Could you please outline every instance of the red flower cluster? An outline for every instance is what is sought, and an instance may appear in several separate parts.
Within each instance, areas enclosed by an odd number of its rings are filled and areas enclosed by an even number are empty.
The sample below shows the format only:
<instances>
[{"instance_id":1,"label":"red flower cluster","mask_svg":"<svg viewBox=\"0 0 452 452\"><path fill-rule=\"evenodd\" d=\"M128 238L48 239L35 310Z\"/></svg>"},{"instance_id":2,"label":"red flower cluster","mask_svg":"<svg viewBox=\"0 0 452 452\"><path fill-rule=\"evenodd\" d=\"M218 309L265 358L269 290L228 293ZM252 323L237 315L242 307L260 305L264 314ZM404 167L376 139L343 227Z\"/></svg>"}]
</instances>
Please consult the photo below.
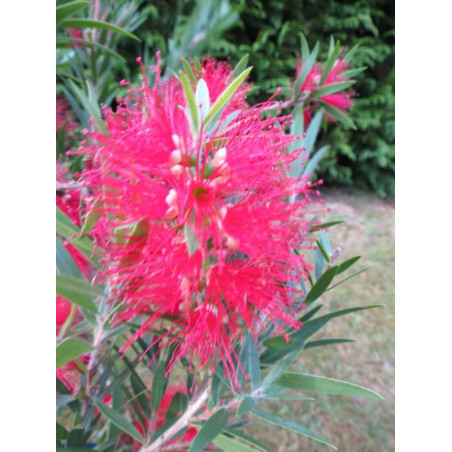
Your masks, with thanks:
<instances>
[{"instance_id":1,"label":"red flower cluster","mask_svg":"<svg viewBox=\"0 0 452 452\"><path fill-rule=\"evenodd\" d=\"M326 86L332 83L346 82L351 80L345 73L349 68L349 63L341 58L337 58L331 70L328 75L322 83L320 83L323 71L322 67L318 64L314 64L310 70L300 89L299 94L307 96L316 89ZM304 111L304 116L305 126L307 126L311 120L313 111L318 108L317 101L319 100L329 105L338 109L343 113L347 113L353 105L351 98L354 92L348 91L342 91L336 93L322 96L317 99L310 100ZM297 79L304 66L303 62L297 61L296 75L294 79ZM336 120L332 115L326 114L327 119L335 122Z\"/></svg>"},{"instance_id":2,"label":"red flower cluster","mask_svg":"<svg viewBox=\"0 0 452 452\"><path fill-rule=\"evenodd\" d=\"M303 150L287 153L287 147L295 138L283 134L291 116L264 119L262 114L271 101L251 108L245 104L246 85L236 92L213 129L200 128L199 134L193 134L186 116L187 104L180 82L175 78L160 84L157 66L154 86L129 91L129 96L117 110L104 109L107 133L91 132L89 141L79 151L89 155L91 167L82 173L82 179L89 187L97 204L103 206L104 215L96 224L94 234L102 238L106 252L106 269L102 276L113 284L112 292L123 305L116 318L118 322L140 318L142 325L131 341L165 322L166 332L157 339L162 344L176 344L171 364L187 355L196 366L215 366L221 359L229 379L236 383L237 358L233 344L249 330L256 338L268 319L281 331L281 324L301 327L295 313L301 303L300 280L306 279L309 266L303 258L304 250L312 245L308 236L312 214L307 212L311 193L318 194L308 181L288 177L288 170ZM203 61L203 78L208 88L211 103L215 102L228 82L232 69L208 59Z\"/></svg>"},{"instance_id":3,"label":"red flower cluster","mask_svg":"<svg viewBox=\"0 0 452 452\"><path fill-rule=\"evenodd\" d=\"M68 110L69 105L68 105L67 101L63 98L56 97L56 133L58 133L61 128L67 120L66 132L72 130L78 127L78 124L72 121L72 118L70 113Z\"/></svg>"},{"instance_id":4,"label":"red flower cluster","mask_svg":"<svg viewBox=\"0 0 452 452\"><path fill-rule=\"evenodd\" d=\"M58 194L58 184L65 185L70 184L71 180L67 176L67 171L62 164L57 163L56 172L57 189L56 202L57 207L73 221L78 226L80 226L80 190L75 189L65 189L63 193ZM71 361L58 369L56 373L57 378L65 385L67 389L74 393L78 392L80 385L80 378L83 371L74 361ZM71 314L72 303L63 297L58 295L56 297L56 334L58 335L61 329ZM73 259L82 274L86 276L90 275L89 263L82 253L67 241L63 241L64 246ZM72 324L76 324L81 320L77 310ZM83 356L79 359L86 364L88 360L88 356Z\"/></svg>"}]
</instances>

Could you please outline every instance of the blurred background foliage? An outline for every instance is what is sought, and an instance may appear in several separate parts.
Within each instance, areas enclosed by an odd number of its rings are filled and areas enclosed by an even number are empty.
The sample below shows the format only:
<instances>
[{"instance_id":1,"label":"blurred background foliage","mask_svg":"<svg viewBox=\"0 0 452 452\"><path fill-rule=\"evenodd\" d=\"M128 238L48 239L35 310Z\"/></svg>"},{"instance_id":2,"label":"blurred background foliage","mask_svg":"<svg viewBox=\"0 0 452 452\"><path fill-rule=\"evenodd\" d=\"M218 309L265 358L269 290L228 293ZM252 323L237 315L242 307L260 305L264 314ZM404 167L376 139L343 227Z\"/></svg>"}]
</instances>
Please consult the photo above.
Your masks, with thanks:
<instances>
[{"instance_id":1,"label":"blurred background foliage","mask_svg":"<svg viewBox=\"0 0 452 452\"><path fill-rule=\"evenodd\" d=\"M145 0L101 0L88 3L86 9L74 13L84 17L94 17L96 6L102 12L101 19L134 33L139 40L112 31L98 30L94 39L120 56L105 53L99 48L72 47L59 57L57 71L59 86L76 112L77 100L67 85L68 74L80 87L86 79L93 81L93 91L99 102L112 105L125 89L119 89L118 82L124 78L133 82L140 78L136 57L142 56L146 65L153 64L155 52L160 49L167 74L180 68L180 58L209 55L221 60L230 59L234 65L245 53L249 53L249 64L255 67L250 77L255 86L249 97L250 104L265 99L279 86L290 86L294 79L297 56L300 52L300 32L306 36L310 46L319 40L322 44L319 56L320 61L326 57L330 35L340 42L345 50L358 45L353 58L354 67L366 66L366 70L356 76L354 107L351 112L351 118L357 126L356 132L343 125L325 124L317 142L319 147L329 143L330 147L317 169L317 176L326 180L329 185L351 186L372 191L382 197L391 197L394 193L394 150L395 146L394 85L394 3L387 0L336 1L332 0L158 0L150 2ZM71 68L80 67L80 61L74 65L74 57L82 60L87 73L71 73ZM67 28L59 32L62 49ZM85 32L87 40L93 39L92 32ZM86 127L86 118L79 118L80 123Z\"/></svg>"}]
</instances>

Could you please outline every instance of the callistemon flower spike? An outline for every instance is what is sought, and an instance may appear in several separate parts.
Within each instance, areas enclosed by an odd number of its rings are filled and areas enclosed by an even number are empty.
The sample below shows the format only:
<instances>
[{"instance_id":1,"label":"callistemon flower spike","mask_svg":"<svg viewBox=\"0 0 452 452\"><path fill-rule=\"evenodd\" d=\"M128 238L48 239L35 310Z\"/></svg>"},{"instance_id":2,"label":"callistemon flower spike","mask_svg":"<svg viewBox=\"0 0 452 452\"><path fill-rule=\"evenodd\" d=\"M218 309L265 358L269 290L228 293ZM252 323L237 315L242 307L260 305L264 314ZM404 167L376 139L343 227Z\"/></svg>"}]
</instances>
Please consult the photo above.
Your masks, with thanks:
<instances>
[{"instance_id":1,"label":"callistemon flower spike","mask_svg":"<svg viewBox=\"0 0 452 452\"><path fill-rule=\"evenodd\" d=\"M310 220L316 213L311 208L311 195L316 195L315 187L306 180L289 177L287 171L303 150L286 151L295 138L284 134L292 116L264 118L263 112L272 104L272 100L251 108L244 103L241 89L237 90L207 135L202 125L195 135L184 111L187 107L186 93L177 78L129 91L134 103L125 102L115 111L104 109L107 133L89 132L90 141L80 151L91 156L92 167L84 171L82 179L89 187L96 201L102 203L104 216L95 226L94 234L106 234L106 267L102 276L112 284L113 299L124 304L116 316L116 322L128 322L140 318L141 326L124 347L147 332L166 327L166 333L156 339L159 347L176 345L169 367L186 355L196 368L213 368L220 360L233 387L239 387L236 368L238 359L233 347L249 331L256 338L269 321L283 335L285 326L300 328L296 310L303 295L299 284L306 279L310 265L304 260L304 250L311 248ZM212 106L221 94L211 96L210 87L217 84L212 75L205 80ZM230 70L222 70L218 77L230 77ZM132 232L141 221L141 233ZM211 59L204 67L213 72ZM231 108L238 113L231 117Z\"/></svg>"}]
</instances>

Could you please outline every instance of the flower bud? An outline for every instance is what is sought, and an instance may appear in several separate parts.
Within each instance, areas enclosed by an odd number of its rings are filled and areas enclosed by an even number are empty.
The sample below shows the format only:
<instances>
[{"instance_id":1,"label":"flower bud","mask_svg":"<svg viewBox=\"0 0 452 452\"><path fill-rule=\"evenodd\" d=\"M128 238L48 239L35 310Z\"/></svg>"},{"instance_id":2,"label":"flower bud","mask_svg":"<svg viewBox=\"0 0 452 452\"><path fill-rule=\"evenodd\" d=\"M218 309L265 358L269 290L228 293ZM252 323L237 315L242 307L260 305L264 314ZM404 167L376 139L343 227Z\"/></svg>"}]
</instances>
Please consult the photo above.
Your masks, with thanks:
<instances>
[{"instance_id":1,"label":"flower bud","mask_svg":"<svg viewBox=\"0 0 452 452\"><path fill-rule=\"evenodd\" d=\"M225 147L218 149L214 156L212 162L215 167L216 167L220 166L224 164L227 156L227 151Z\"/></svg>"}]
</instances>

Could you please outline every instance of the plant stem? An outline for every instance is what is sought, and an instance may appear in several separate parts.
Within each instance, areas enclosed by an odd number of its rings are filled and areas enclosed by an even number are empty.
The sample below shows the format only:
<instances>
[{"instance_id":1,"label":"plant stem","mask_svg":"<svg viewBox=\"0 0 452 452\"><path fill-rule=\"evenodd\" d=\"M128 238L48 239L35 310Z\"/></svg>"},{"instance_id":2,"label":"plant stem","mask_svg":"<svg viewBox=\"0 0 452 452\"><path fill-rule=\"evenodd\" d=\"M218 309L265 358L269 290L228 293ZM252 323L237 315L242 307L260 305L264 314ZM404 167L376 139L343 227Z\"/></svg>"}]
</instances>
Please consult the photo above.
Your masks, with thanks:
<instances>
[{"instance_id":1,"label":"plant stem","mask_svg":"<svg viewBox=\"0 0 452 452\"><path fill-rule=\"evenodd\" d=\"M148 446L141 449L141 452L147 452L160 451L166 442L170 440L173 436L183 428L188 426L191 420L198 410L202 408L204 404L210 396L210 385L208 385L196 400L188 405L187 409L177 422L171 426L168 430L163 433L153 442Z\"/></svg>"}]
</instances>

